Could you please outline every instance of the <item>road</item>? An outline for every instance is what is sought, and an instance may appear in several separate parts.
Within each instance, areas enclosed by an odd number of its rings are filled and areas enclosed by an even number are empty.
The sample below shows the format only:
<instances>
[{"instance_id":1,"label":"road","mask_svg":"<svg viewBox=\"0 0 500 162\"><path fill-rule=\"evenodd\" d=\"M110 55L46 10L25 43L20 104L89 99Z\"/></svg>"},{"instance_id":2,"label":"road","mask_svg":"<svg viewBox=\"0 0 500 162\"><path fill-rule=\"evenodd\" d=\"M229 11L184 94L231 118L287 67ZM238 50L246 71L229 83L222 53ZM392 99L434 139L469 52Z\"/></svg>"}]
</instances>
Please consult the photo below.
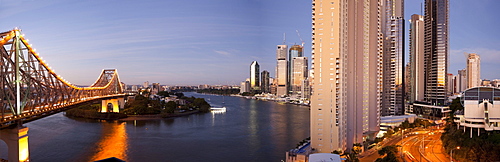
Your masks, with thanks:
<instances>
[{"instance_id":1,"label":"road","mask_svg":"<svg viewBox=\"0 0 500 162\"><path fill-rule=\"evenodd\" d=\"M442 130L429 130L425 129L423 130L413 131L405 134L402 141L400 135L396 135L383 143L379 148L390 145L400 145L403 153L404 161L420 161L425 162L429 161L436 162L449 162L449 155L443 151L442 143L440 139ZM376 150L370 150L364 153L362 158L359 160L363 162L374 161L380 157Z\"/></svg>"},{"instance_id":2,"label":"road","mask_svg":"<svg viewBox=\"0 0 500 162\"><path fill-rule=\"evenodd\" d=\"M361 162L372 162L376 160L378 158L383 157L378 154L378 150L379 149L385 146L393 145L397 145L401 140L401 135L397 134L392 137L383 141L380 145L381 146L375 146L375 148L377 148L377 150L375 149L371 149L366 152L362 153L362 157L360 159Z\"/></svg>"},{"instance_id":3,"label":"road","mask_svg":"<svg viewBox=\"0 0 500 162\"><path fill-rule=\"evenodd\" d=\"M441 140L440 141L441 134L440 130L433 130L429 131L419 131L413 132L407 136L401 141L398 144L402 146L405 161L420 161L424 162L428 161L437 162L445 162L449 161L448 154L444 153Z\"/></svg>"}]
</instances>

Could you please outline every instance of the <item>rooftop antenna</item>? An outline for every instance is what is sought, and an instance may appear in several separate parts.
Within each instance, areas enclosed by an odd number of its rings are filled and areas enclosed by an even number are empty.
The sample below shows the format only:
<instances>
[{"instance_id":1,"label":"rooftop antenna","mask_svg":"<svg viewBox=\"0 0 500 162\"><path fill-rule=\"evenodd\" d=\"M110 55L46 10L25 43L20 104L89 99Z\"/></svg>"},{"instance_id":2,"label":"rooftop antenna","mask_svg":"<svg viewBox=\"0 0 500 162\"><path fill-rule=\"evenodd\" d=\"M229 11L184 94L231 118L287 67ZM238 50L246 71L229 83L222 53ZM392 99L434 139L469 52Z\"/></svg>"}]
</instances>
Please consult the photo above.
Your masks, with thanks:
<instances>
[{"instance_id":1,"label":"rooftop antenna","mask_svg":"<svg viewBox=\"0 0 500 162\"><path fill-rule=\"evenodd\" d=\"M286 43L286 33L283 33L283 45L287 44Z\"/></svg>"},{"instance_id":2,"label":"rooftop antenna","mask_svg":"<svg viewBox=\"0 0 500 162\"><path fill-rule=\"evenodd\" d=\"M421 1L421 15L423 15L423 3Z\"/></svg>"}]
</instances>

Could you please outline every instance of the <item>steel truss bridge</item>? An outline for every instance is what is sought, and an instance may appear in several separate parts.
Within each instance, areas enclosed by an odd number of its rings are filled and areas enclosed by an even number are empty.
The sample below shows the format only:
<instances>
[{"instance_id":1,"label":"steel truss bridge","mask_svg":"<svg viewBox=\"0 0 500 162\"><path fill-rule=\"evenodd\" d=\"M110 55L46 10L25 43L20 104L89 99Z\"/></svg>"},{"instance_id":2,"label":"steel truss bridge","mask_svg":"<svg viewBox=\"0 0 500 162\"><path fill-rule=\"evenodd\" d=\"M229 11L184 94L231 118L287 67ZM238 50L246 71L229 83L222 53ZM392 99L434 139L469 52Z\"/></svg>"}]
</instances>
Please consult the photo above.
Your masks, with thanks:
<instances>
[{"instance_id":1,"label":"steel truss bridge","mask_svg":"<svg viewBox=\"0 0 500 162\"><path fill-rule=\"evenodd\" d=\"M0 88L0 128L5 128L10 126L24 123L33 119L49 115L60 111L69 106L93 100L124 96L125 94L116 69L109 69L103 70L98 79L91 86L87 87L76 86L65 80L54 72L32 47L21 33L21 29L16 29L9 31L0 33L0 60Z\"/></svg>"}]
</instances>

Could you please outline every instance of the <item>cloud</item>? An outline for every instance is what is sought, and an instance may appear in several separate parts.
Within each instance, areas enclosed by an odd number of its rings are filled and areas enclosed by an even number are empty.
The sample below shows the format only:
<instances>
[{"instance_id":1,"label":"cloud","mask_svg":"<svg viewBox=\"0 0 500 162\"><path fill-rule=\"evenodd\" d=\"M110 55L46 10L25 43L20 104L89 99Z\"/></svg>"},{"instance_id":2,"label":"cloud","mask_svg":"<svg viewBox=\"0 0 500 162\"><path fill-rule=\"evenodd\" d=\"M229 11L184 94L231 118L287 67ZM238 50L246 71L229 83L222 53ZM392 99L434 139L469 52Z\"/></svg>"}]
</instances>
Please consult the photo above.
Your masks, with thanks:
<instances>
[{"instance_id":1,"label":"cloud","mask_svg":"<svg viewBox=\"0 0 500 162\"><path fill-rule=\"evenodd\" d=\"M213 51L219 54L227 56L231 55L232 54L226 51L215 50Z\"/></svg>"},{"instance_id":2,"label":"cloud","mask_svg":"<svg viewBox=\"0 0 500 162\"><path fill-rule=\"evenodd\" d=\"M256 56L251 56L249 57L255 60L261 60L261 58Z\"/></svg>"},{"instance_id":3,"label":"cloud","mask_svg":"<svg viewBox=\"0 0 500 162\"><path fill-rule=\"evenodd\" d=\"M481 78L486 79L493 79L500 78L500 74L495 70L500 68L500 63L499 65L500 55L500 49L482 48L464 48L462 49L450 50L450 68L448 72L456 74L456 70L463 69L466 67L466 59L468 53L475 53L480 56L481 70Z\"/></svg>"},{"instance_id":4,"label":"cloud","mask_svg":"<svg viewBox=\"0 0 500 162\"><path fill-rule=\"evenodd\" d=\"M479 48L463 48L465 49L451 50L450 54L451 60L449 60L453 63L462 63L465 65L466 60L468 52L469 53L475 53L479 55L481 60L481 63L497 63L500 59L500 51L499 49Z\"/></svg>"}]
</instances>

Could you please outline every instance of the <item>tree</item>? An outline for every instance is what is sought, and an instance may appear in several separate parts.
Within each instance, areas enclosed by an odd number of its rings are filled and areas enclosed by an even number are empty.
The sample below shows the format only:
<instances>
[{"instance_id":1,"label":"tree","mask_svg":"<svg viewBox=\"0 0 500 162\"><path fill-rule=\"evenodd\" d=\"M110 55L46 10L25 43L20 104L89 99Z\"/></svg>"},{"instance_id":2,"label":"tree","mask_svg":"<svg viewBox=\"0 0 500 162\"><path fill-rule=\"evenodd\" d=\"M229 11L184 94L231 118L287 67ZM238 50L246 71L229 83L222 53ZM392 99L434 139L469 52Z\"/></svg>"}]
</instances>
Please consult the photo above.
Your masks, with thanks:
<instances>
[{"instance_id":1,"label":"tree","mask_svg":"<svg viewBox=\"0 0 500 162\"><path fill-rule=\"evenodd\" d=\"M255 95L249 92L244 92L240 95L245 96L252 96Z\"/></svg>"},{"instance_id":2,"label":"tree","mask_svg":"<svg viewBox=\"0 0 500 162\"><path fill-rule=\"evenodd\" d=\"M125 106L124 113L127 114L133 114L137 115L148 114L157 114L161 112L161 106L160 102L156 100L152 101L145 97L141 95L136 95L134 100L132 100Z\"/></svg>"},{"instance_id":3,"label":"tree","mask_svg":"<svg viewBox=\"0 0 500 162\"><path fill-rule=\"evenodd\" d=\"M405 121L401 123L400 127L403 129L405 129L410 128L410 124L408 120L405 120Z\"/></svg>"},{"instance_id":4,"label":"tree","mask_svg":"<svg viewBox=\"0 0 500 162\"><path fill-rule=\"evenodd\" d=\"M346 156L346 162L359 162L359 160L358 156L361 152L362 150L362 145L360 143L356 143L352 145L354 146L353 147L350 152L344 152L343 156Z\"/></svg>"},{"instance_id":5,"label":"tree","mask_svg":"<svg viewBox=\"0 0 500 162\"><path fill-rule=\"evenodd\" d=\"M452 112L458 111L459 110L463 110L464 108L461 103L461 99L462 98L459 97L455 98L452 102L449 107Z\"/></svg>"},{"instance_id":6,"label":"tree","mask_svg":"<svg viewBox=\"0 0 500 162\"><path fill-rule=\"evenodd\" d=\"M392 129L388 129L386 133L385 132L383 136L384 138L388 138L392 137L393 133L394 135L394 131Z\"/></svg>"},{"instance_id":7,"label":"tree","mask_svg":"<svg viewBox=\"0 0 500 162\"><path fill-rule=\"evenodd\" d=\"M202 105L201 107L200 105L199 111L202 112L206 112L204 113L209 112L210 112L210 105Z\"/></svg>"},{"instance_id":8,"label":"tree","mask_svg":"<svg viewBox=\"0 0 500 162\"><path fill-rule=\"evenodd\" d=\"M388 146L386 146L379 150L378 153L378 154L382 156L386 155L386 156L382 158L379 158L375 161L378 162L397 162L397 155L396 157L398 150L397 152L397 147L401 147L400 146L392 145Z\"/></svg>"},{"instance_id":9,"label":"tree","mask_svg":"<svg viewBox=\"0 0 500 162\"><path fill-rule=\"evenodd\" d=\"M336 154L341 155L342 153L342 151L336 150L332 151L332 154Z\"/></svg>"},{"instance_id":10,"label":"tree","mask_svg":"<svg viewBox=\"0 0 500 162\"><path fill-rule=\"evenodd\" d=\"M179 98L181 98L185 95L183 93L179 92L174 94L175 95Z\"/></svg>"},{"instance_id":11,"label":"tree","mask_svg":"<svg viewBox=\"0 0 500 162\"><path fill-rule=\"evenodd\" d=\"M168 113L174 113L175 109L177 108L177 104L173 101L168 101L165 105L165 109L164 111Z\"/></svg>"},{"instance_id":12,"label":"tree","mask_svg":"<svg viewBox=\"0 0 500 162\"><path fill-rule=\"evenodd\" d=\"M161 91L157 93L157 95L165 97L170 97L169 92L167 91Z\"/></svg>"}]
</instances>

